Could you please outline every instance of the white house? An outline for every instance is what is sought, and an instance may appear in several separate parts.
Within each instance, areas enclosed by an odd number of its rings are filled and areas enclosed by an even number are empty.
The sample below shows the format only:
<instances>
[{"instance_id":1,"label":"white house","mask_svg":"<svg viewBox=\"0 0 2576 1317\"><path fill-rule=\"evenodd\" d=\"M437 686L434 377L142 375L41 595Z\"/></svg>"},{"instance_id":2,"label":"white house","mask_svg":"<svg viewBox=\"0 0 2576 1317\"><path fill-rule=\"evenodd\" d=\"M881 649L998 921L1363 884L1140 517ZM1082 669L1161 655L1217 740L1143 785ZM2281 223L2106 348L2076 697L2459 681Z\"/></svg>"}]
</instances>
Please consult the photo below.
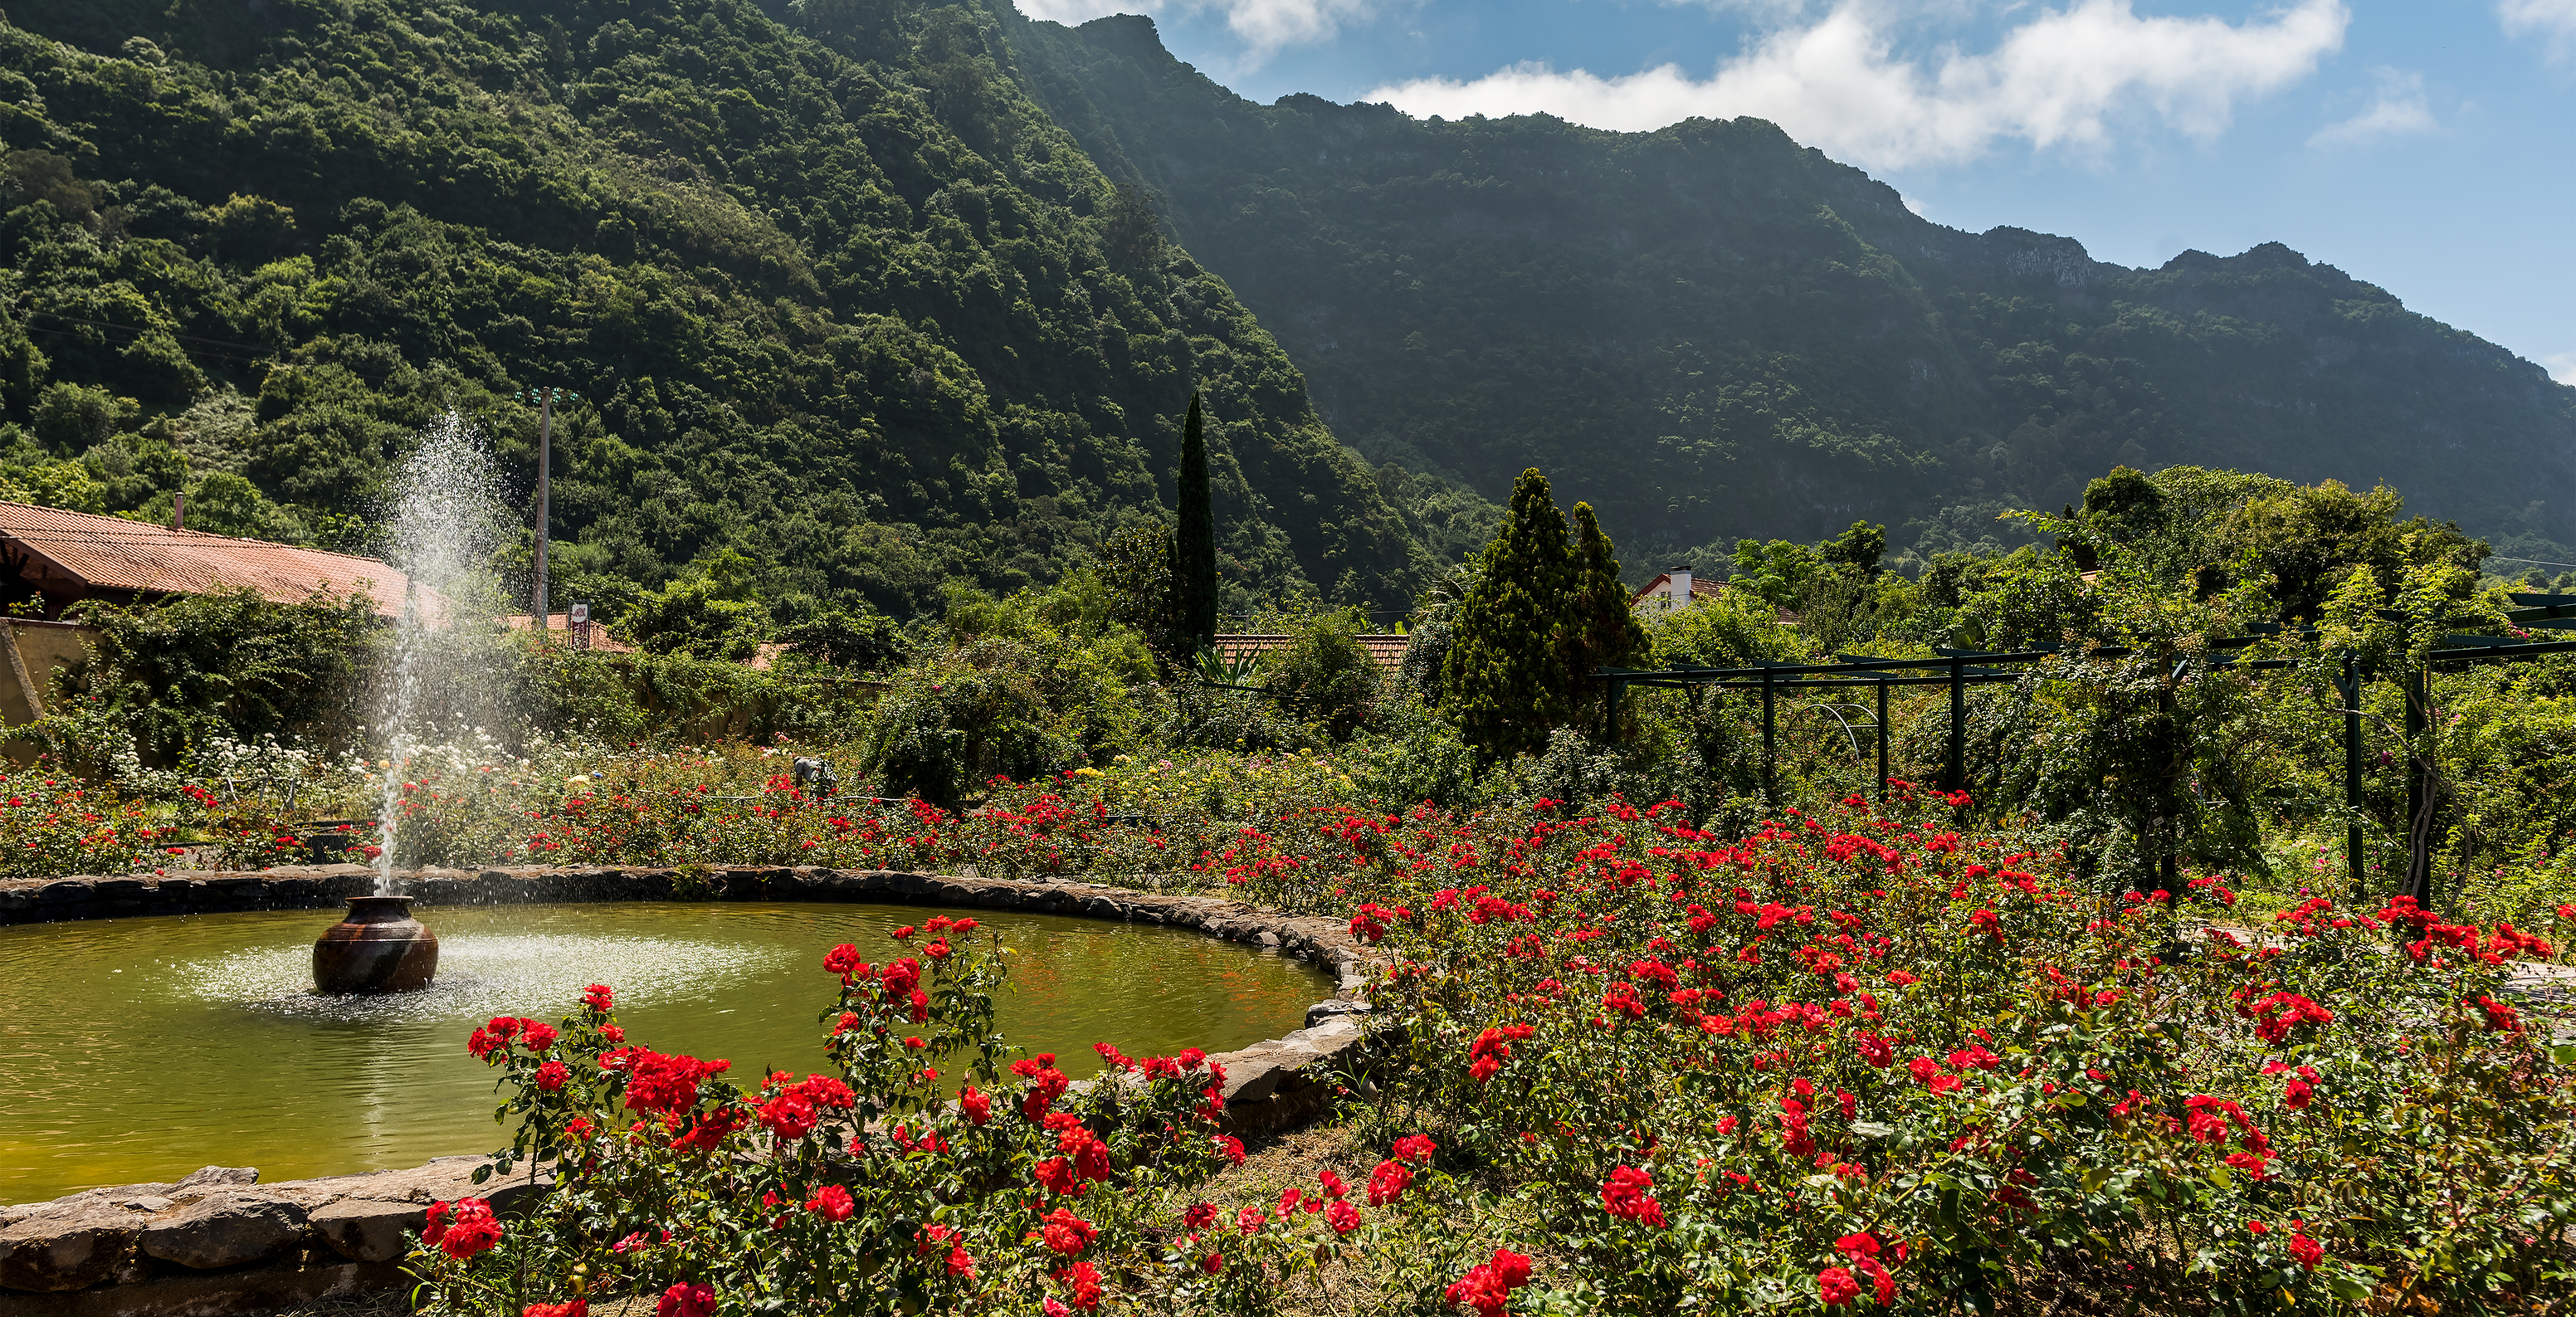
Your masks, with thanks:
<instances>
[{"instance_id":1,"label":"white house","mask_svg":"<svg viewBox=\"0 0 2576 1317\"><path fill-rule=\"evenodd\" d=\"M1685 606L1690 602L1716 598L1724 589L1723 584L1695 580L1690 566L1679 566L1659 575L1645 584L1632 598L1632 607L1654 614L1666 613Z\"/></svg>"}]
</instances>

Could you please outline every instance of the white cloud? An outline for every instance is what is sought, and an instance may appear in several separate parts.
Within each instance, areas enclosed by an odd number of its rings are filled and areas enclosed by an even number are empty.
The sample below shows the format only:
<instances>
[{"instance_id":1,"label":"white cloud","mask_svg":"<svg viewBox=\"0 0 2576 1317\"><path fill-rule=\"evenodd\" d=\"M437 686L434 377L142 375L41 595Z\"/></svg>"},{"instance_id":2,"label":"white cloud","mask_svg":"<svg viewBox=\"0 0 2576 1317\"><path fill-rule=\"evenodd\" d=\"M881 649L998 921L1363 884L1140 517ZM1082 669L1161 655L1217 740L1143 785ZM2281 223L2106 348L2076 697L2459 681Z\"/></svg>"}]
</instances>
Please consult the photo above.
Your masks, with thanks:
<instances>
[{"instance_id":1,"label":"white cloud","mask_svg":"<svg viewBox=\"0 0 2576 1317\"><path fill-rule=\"evenodd\" d=\"M2384 136L2432 131L2438 126L2428 106L2422 74L2387 68L2375 68L2371 71L2378 84L2372 103L2358 114L2320 130L2310 138L2310 145L2349 145Z\"/></svg>"},{"instance_id":2,"label":"white cloud","mask_svg":"<svg viewBox=\"0 0 2576 1317\"><path fill-rule=\"evenodd\" d=\"M2010 138L2039 148L2107 146L2115 118L2144 109L2184 133L2207 139L2227 128L2238 100L2266 94L2308 76L2324 56L2340 47L2350 16L2341 0L2302 0L2259 21L2231 24L2216 18L2138 17L2128 0L2078 0L2067 8L2040 10L1984 54L1945 48L1929 59L1900 56L1893 47L1897 13L1879 0L1845 0L1818 20L1775 30L1702 82L1672 64L1613 78L1526 62L1472 81L1425 79L1381 87L1367 96L1422 116L1545 112L1597 128L1630 131L1654 129L1690 117L1770 119L1802 142L1863 165L1890 167L1965 161Z\"/></svg>"},{"instance_id":3,"label":"white cloud","mask_svg":"<svg viewBox=\"0 0 2576 1317\"><path fill-rule=\"evenodd\" d=\"M2576 385L2576 349L2542 356L2539 363L2550 372L2552 378L2561 384Z\"/></svg>"},{"instance_id":4,"label":"white cloud","mask_svg":"<svg viewBox=\"0 0 2576 1317\"><path fill-rule=\"evenodd\" d=\"M2503 28L2512 37L2538 35L2547 41L2552 61L2576 59L2576 0L2500 0L2498 11Z\"/></svg>"},{"instance_id":5,"label":"white cloud","mask_svg":"<svg viewBox=\"0 0 2576 1317\"><path fill-rule=\"evenodd\" d=\"M1014 0L1020 11L1032 18L1075 24L1115 13L1190 14L1212 10L1222 12L1229 30L1244 42L1255 59L1262 58L1286 46L1322 42L1334 37L1345 23L1365 20L1387 5L1380 0Z\"/></svg>"}]
</instances>

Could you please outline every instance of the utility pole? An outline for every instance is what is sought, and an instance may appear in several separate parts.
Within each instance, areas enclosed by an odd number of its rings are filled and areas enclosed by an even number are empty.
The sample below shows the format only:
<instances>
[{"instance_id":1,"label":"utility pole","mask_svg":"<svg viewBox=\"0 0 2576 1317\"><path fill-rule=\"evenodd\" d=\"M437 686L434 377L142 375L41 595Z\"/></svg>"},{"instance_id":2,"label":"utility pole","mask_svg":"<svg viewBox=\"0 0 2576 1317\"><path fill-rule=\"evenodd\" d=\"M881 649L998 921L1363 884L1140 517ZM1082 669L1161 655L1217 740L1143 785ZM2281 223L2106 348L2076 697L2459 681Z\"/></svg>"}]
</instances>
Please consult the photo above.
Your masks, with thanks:
<instances>
[{"instance_id":1,"label":"utility pole","mask_svg":"<svg viewBox=\"0 0 2576 1317\"><path fill-rule=\"evenodd\" d=\"M552 406L558 400L580 401L579 394L553 385L514 394L515 399L537 401L540 407L540 428L534 523L534 543L532 623L541 638L549 628L548 565L550 515L550 441Z\"/></svg>"},{"instance_id":2,"label":"utility pole","mask_svg":"<svg viewBox=\"0 0 2576 1317\"><path fill-rule=\"evenodd\" d=\"M541 641L550 625L548 591L548 533L550 518L550 440L551 406L555 390L547 388L539 391L541 414L538 470L535 517L533 625Z\"/></svg>"}]
</instances>

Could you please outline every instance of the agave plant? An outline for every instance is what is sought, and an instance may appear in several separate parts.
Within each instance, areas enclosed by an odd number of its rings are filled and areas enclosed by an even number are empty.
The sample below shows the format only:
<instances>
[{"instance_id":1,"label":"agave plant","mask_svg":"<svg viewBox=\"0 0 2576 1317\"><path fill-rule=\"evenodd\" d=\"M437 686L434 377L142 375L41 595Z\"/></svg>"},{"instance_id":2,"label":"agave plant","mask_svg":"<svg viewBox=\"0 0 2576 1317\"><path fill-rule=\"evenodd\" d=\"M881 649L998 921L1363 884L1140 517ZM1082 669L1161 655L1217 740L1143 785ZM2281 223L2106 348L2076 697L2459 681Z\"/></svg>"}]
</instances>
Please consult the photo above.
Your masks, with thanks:
<instances>
[{"instance_id":1,"label":"agave plant","mask_svg":"<svg viewBox=\"0 0 2576 1317\"><path fill-rule=\"evenodd\" d=\"M1197 671L1200 677L1211 684L1236 686L1249 685L1258 671L1259 653L1248 652L1228 657L1212 647L1200 651L1197 657Z\"/></svg>"}]
</instances>

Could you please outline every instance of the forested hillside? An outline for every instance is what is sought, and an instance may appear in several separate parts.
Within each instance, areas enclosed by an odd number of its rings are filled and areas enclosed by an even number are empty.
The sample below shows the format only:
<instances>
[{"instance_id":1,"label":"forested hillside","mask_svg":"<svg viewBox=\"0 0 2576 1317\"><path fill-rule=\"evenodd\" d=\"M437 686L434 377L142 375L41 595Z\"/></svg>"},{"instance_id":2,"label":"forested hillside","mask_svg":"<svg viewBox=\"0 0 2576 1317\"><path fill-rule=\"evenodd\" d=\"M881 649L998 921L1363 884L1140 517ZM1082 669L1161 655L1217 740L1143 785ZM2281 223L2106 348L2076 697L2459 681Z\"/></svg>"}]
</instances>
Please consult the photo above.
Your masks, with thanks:
<instances>
[{"instance_id":1,"label":"forested hillside","mask_svg":"<svg viewBox=\"0 0 2576 1317\"><path fill-rule=\"evenodd\" d=\"M1450 476L1497 498L1524 465L1543 466L1568 496L1593 500L1624 544L1680 548L1744 535L1815 540L1861 518L1891 523L1894 545L1932 551L1993 535L2000 510L2060 506L2115 463L2150 469L2184 463L2403 489L2411 510L2457 520L2504 551L2565 560L2576 537L2576 392L2502 349L2408 311L2389 293L2272 244L2226 259L2188 251L2155 271L2092 262L2077 243L2009 228L1968 235L1915 217L1893 190L1755 120L1691 121L1649 135L1596 132L1544 117L1417 121L1389 108L1291 96L1265 108L1233 95L1164 52L1149 19L1121 16L1081 26L1010 20L1027 83L1112 176L1139 181L1164 205L1180 241L1232 285L1299 363L1336 434L1371 457Z\"/></svg>"},{"instance_id":2,"label":"forested hillside","mask_svg":"<svg viewBox=\"0 0 2576 1317\"><path fill-rule=\"evenodd\" d=\"M1220 280L1167 241L1011 80L991 17L974 8L851 2L802 16L836 51L741 1L40 0L10 4L0 31L0 130L9 151L0 206L0 495L160 518L184 488L194 528L362 543L388 465L437 410L457 406L496 434L527 495L536 413L515 391L552 384L580 394L555 433L556 598L615 602L734 549L758 562L757 592L789 615L868 601L901 614L931 605L949 578L1001 589L1060 574L1105 532L1162 514L1190 392L1204 391L1230 581L1263 592L1306 582L1333 601L1400 605L1470 527L1427 527L1421 518L1477 520L1451 491L1365 468L1317 419L1297 369Z\"/></svg>"}]
</instances>

